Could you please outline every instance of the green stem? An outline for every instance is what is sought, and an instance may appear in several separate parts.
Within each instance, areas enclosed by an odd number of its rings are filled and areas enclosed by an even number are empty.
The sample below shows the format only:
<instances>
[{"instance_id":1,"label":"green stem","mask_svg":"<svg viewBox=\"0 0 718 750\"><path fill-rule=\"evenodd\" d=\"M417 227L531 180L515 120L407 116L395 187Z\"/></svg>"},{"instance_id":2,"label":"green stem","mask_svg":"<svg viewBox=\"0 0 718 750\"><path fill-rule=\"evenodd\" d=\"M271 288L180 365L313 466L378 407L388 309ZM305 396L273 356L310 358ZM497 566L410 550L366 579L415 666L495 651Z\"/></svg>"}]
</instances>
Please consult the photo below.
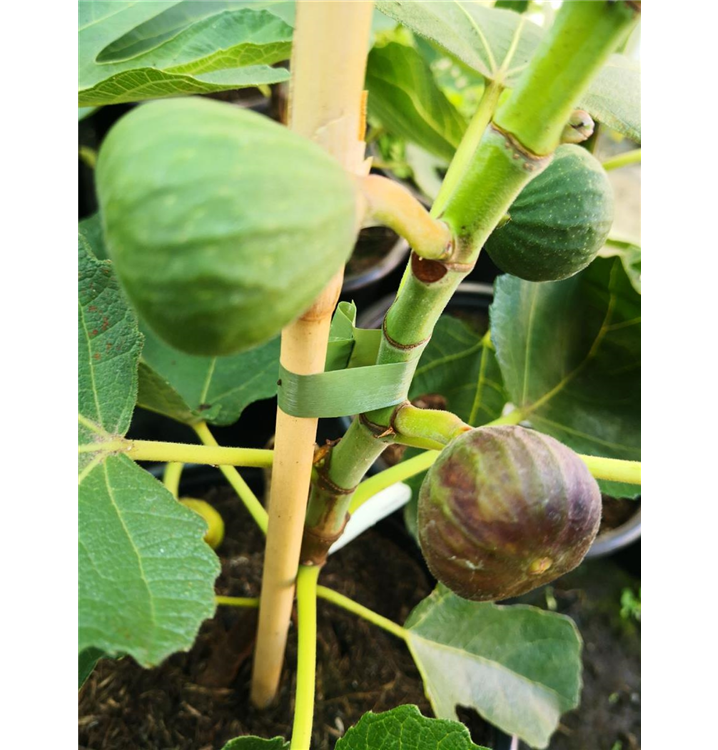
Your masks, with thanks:
<instances>
[{"instance_id":1,"label":"green stem","mask_svg":"<svg viewBox=\"0 0 718 750\"><path fill-rule=\"evenodd\" d=\"M318 597L357 615L405 641L407 640L407 629L401 626L347 597L329 588L318 585L315 590ZM243 608L259 607L259 598L249 598L225 596L215 596L216 605L232 606ZM308 570L319 569L308 567ZM301 632L301 618L300 620L300 634Z\"/></svg>"},{"instance_id":2,"label":"green stem","mask_svg":"<svg viewBox=\"0 0 718 750\"><path fill-rule=\"evenodd\" d=\"M485 130L490 122L502 91L502 86L494 81L487 84L471 121L453 158L431 209L431 215L435 217L441 216L461 178L471 162Z\"/></svg>"},{"instance_id":3,"label":"green stem","mask_svg":"<svg viewBox=\"0 0 718 750\"><path fill-rule=\"evenodd\" d=\"M317 566L305 566L301 565L298 572L296 587L298 618L298 652L294 719L290 750L310 750L314 708L316 664L317 618L317 581L321 568Z\"/></svg>"},{"instance_id":4,"label":"green stem","mask_svg":"<svg viewBox=\"0 0 718 750\"><path fill-rule=\"evenodd\" d=\"M268 513L234 466L219 465L219 469L242 501L259 528L266 536L268 523ZM192 426L202 442L207 445L217 448L218 446L205 421Z\"/></svg>"},{"instance_id":5,"label":"green stem","mask_svg":"<svg viewBox=\"0 0 718 750\"><path fill-rule=\"evenodd\" d=\"M88 167L93 170L95 169L97 160L97 151L87 146L81 145L79 148L79 159Z\"/></svg>"},{"instance_id":6,"label":"green stem","mask_svg":"<svg viewBox=\"0 0 718 750\"><path fill-rule=\"evenodd\" d=\"M396 483L410 478L428 469L438 458L440 451L427 451L376 474L359 484L351 500L349 508L351 514L382 490ZM586 465L594 478L601 480L614 481L637 485L641 485L641 462L577 454Z\"/></svg>"},{"instance_id":7,"label":"green stem","mask_svg":"<svg viewBox=\"0 0 718 750\"><path fill-rule=\"evenodd\" d=\"M456 241L450 262L423 259L412 252L407 273L394 303L385 316L377 364L404 362L416 365L437 321L461 280L471 271L482 247L524 186L547 166L573 109L575 101L633 21L634 13L622 2L601 2L567 2L562 5L554 27L547 36L550 41L540 46L508 100L499 106L494 119L501 127L488 126L482 134L480 126L494 107L486 103L486 110L471 129L454 172L458 176L441 217L451 229ZM312 487L307 516L302 559L319 563L334 538L341 531L354 488L391 437L394 406L364 414L362 420L355 420L345 436L332 450Z\"/></svg>"},{"instance_id":8,"label":"green stem","mask_svg":"<svg viewBox=\"0 0 718 750\"><path fill-rule=\"evenodd\" d=\"M508 99L498 107L494 121L501 130L510 134L526 149L536 155L550 155L559 144L562 132L577 102L609 56L630 32L638 15L633 3L609 0L595 0L591 2L564 2L558 12L555 21L540 43L531 60Z\"/></svg>"},{"instance_id":9,"label":"green stem","mask_svg":"<svg viewBox=\"0 0 718 750\"><path fill-rule=\"evenodd\" d=\"M165 467L163 478L163 483L168 490L173 494L175 498L178 498L180 480L184 465L182 462L168 462Z\"/></svg>"},{"instance_id":10,"label":"green stem","mask_svg":"<svg viewBox=\"0 0 718 750\"><path fill-rule=\"evenodd\" d=\"M132 460L141 461L175 462L203 464L217 466L234 466L267 468L272 466L273 452L268 450L227 447L220 447L216 445L199 445L143 440L129 440L121 438L110 442L81 446L79 452L125 452Z\"/></svg>"},{"instance_id":11,"label":"green stem","mask_svg":"<svg viewBox=\"0 0 718 750\"><path fill-rule=\"evenodd\" d=\"M232 606L242 608L258 608L260 600L259 597L244 597L222 596L218 595L214 597L217 605Z\"/></svg>"},{"instance_id":12,"label":"green stem","mask_svg":"<svg viewBox=\"0 0 718 750\"><path fill-rule=\"evenodd\" d=\"M448 257L452 250L452 236L447 226L442 222L432 217L408 189L393 180L376 175L369 175L357 179L367 203L365 221L373 221L387 226L406 239L415 252L424 258L439 259Z\"/></svg>"},{"instance_id":13,"label":"green stem","mask_svg":"<svg viewBox=\"0 0 718 750\"><path fill-rule=\"evenodd\" d=\"M440 451L427 451L416 456L401 462L368 478L359 484L352 497L348 512L352 513L365 502L382 490L394 484L410 478L428 469L439 456Z\"/></svg>"},{"instance_id":14,"label":"green stem","mask_svg":"<svg viewBox=\"0 0 718 750\"><path fill-rule=\"evenodd\" d=\"M307 529L320 529L322 536L327 538L327 551L332 539L342 531L347 513L351 491L359 483L373 463L386 447L386 443L378 439L374 435L359 419L355 419L338 445L331 450L323 466L317 467L317 475L313 480L307 509L305 525ZM335 477L341 477L342 483L336 486L346 488L347 492L339 495L334 489ZM330 484L322 481L324 475L330 480ZM338 450L341 444L346 447L342 450ZM314 558L313 554L308 556Z\"/></svg>"},{"instance_id":15,"label":"green stem","mask_svg":"<svg viewBox=\"0 0 718 750\"><path fill-rule=\"evenodd\" d=\"M349 598L337 592L323 586L318 586L317 592L320 597L357 615L403 640L408 641L407 630L403 627L384 617L361 605Z\"/></svg>"},{"instance_id":16,"label":"green stem","mask_svg":"<svg viewBox=\"0 0 718 750\"><path fill-rule=\"evenodd\" d=\"M637 485L641 485L641 462L600 457L578 454L587 466L594 478L601 480L614 481Z\"/></svg>"},{"instance_id":17,"label":"green stem","mask_svg":"<svg viewBox=\"0 0 718 750\"><path fill-rule=\"evenodd\" d=\"M511 412L488 423L490 425L514 425L518 424L526 418L526 414L520 408L514 408Z\"/></svg>"},{"instance_id":18,"label":"green stem","mask_svg":"<svg viewBox=\"0 0 718 750\"><path fill-rule=\"evenodd\" d=\"M466 423L453 413L447 411L419 408L407 402L396 409L392 422L392 426L397 433L404 438L428 441L433 443L432 447L441 447L447 444L460 434L472 429L471 425Z\"/></svg>"},{"instance_id":19,"label":"green stem","mask_svg":"<svg viewBox=\"0 0 718 750\"><path fill-rule=\"evenodd\" d=\"M601 164L606 171L610 171L625 166L641 163L641 147L621 154L606 160Z\"/></svg>"}]
</instances>

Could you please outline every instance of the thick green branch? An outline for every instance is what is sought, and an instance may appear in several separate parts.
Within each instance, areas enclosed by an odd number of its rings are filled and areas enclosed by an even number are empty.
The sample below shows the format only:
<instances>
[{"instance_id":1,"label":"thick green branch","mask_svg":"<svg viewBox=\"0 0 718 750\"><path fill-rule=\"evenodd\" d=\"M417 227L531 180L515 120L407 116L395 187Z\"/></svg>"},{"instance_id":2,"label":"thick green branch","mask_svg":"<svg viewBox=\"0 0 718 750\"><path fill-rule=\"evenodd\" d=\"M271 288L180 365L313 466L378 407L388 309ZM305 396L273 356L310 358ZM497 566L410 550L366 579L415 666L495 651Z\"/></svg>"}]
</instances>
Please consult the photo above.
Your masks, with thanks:
<instances>
[{"instance_id":1,"label":"thick green branch","mask_svg":"<svg viewBox=\"0 0 718 750\"><path fill-rule=\"evenodd\" d=\"M522 147L537 155L550 155L559 144L562 132L578 100L610 55L630 32L638 15L634 3L610 0L595 0L591 2L568 1L562 4L553 24L535 52L528 67L507 100L498 107L494 121L503 131L512 135Z\"/></svg>"},{"instance_id":2,"label":"thick green branch","mask_svg":"<svg viewBox=\"0 0 718 750\"><path fill-rule=\"evenodd\" d=\"M448 204L455 189L472 160L485 131L491 120L503 89L501 85L492 81L487 83L478 106L455 154L450 165L431 210L431 216L440 216Z\"/></svg>"}]
</instances>

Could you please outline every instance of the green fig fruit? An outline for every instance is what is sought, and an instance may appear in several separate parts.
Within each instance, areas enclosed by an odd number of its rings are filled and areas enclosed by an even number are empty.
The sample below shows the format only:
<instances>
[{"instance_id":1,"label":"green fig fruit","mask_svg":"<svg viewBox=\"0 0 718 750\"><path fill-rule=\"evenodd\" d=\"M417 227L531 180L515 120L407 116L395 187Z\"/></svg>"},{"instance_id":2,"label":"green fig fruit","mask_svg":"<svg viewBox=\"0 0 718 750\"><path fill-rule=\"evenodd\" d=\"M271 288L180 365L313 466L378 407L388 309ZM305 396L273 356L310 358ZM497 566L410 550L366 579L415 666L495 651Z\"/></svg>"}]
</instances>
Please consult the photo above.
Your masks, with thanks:
<instances>
[{"instance_id":1,"label":"green fig fruit","mask_svg":"<svg viewBox=\"0 0 718 750\"><path fill-rule=\"evenodd\" d=\"M223 541L225 532L225 527L223 518L215 508L204 500L186 497L178 499L180 503L194 511L204 519L208 527L203 540L213 549L217 549Z\"/></svg>"},{"instance_id":2,"label":"green fig fruit","mask_svg":"<svg viewBox=\"0 0 718 750\"><path fill-rule=\"evenodd\" d=\"M480 427L462 434L444 449L422 483L419 497L418 528L421 549L433 575L461 597L479 601L500 600L520 595L551 581L573 569L581 562L597 534L601 515L601 494L597 483L580 457L555 439L535 431L516 426Z\"/></svg>"},{"instance_id":3,"label":"green fig fruit","mask_svg":"<svg viewBox=\"0 0 718 750\"><path fill-rule=\"evenodd\" d=\"M100 149L97 167L97 188L106 241L119 278L132 304L153 330L170 345L193 355L228 355L256 346L275 336L287 324L304 312L352 253L357 227L356 181L317 144L260 115L230 104L197 98L156 101L136 108L114 125Z\"/></svg>"},{"instance_id":4,"label":"green fig fruit","mask_svg":"<svg viewBox=\"0 0 718 750\"><path fill-rule=\"evenodd\" d=\"M486 249L492 259L501 270L528 281L553 281L570 277L585 268L595 257L604 244L613 221L614 209L613 191L607 175L600 163L585 148L569 144L558 147L550 165L525 186L509 210L508 220L495 229L486 243Z\"/></svg>"}]
</instances>

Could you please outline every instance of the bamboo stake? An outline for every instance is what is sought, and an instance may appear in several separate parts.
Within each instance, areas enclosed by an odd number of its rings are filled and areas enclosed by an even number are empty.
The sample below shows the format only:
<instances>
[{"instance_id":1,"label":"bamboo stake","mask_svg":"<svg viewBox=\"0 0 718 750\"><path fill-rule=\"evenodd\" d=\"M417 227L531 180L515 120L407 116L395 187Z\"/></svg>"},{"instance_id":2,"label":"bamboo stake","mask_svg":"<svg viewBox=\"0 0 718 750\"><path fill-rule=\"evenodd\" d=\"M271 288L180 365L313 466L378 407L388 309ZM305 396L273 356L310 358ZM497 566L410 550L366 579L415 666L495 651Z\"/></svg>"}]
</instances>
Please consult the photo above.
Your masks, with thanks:
<instances>
[{"instance_id":1,"label":"bamboo stake","mask_svg":"<svg viewBox=\"0 0 718 750\"><path fill-rule=\"evenodd\" d=\"M347 170L358 175L365 174L363 89L373 3L365 0L350 2L317 2L298 0L291 66L292 74L289 99L289 127L317 142L341 162ZM259 707L268 707L276 694L282 667L291 612L311 473L317 420L294 418L278 409L268 527L251 695L252 702ZM343 273L340 272L305 314L282 332L281 363L287 369L300 374L310 374L323 371L331 316L341 288Z\"/></svg>"}]
</instances>

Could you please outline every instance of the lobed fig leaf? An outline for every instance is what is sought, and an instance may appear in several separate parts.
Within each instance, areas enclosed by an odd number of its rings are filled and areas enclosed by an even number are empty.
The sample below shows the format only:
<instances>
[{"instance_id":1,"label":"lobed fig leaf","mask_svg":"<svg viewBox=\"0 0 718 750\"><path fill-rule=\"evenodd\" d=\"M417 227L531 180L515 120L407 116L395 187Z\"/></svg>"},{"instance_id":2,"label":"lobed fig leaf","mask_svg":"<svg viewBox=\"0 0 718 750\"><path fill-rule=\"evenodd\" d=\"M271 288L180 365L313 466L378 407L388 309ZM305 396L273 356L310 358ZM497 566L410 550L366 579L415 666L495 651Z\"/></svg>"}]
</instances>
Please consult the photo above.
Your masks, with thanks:
<instances>
[{"instance_id":1,"label":"lobed fig leaf","mask_svg":"<svg viewBox=\"0 0 718 750\"><path fill-rule=\"evenodd\" d=\"M573 569L581 562L597 534L601 513L601 495L598 485L581 459L573 451L549 436L517 426L489 426L464 433L447 446L427 474L420 491L418 525L421 548L430 569L436 578L461 597L477 601L495 601L520 595L551 581Z\"/></svg>"},{"instance_id":2,"label":"lobed fig leaf","mask_svg":"<svg viewBox=\"0 0 718 750\"><path fill-rule=\"evenodd\" d=\"M121 119L102 144L97 165L98 194L108 251L129 299L151 328L167 343L190 354L217 356L238 353L271 339L287 324L303 313L351 254L356 234L356 192L354 182L341 166L316 144L258 114L224 103L194 98L159 101L140 106Z\"/></svg>"},{"instance_id":3,"label":"lobed fig leaf","mask_svg":"<svg viewBox=\"0 0 718 750\"><path fill-rule=\"evenodd\" d=\"M614 206L612 187L602 166L588 151L578 145L569 144L558 147L552 163L525 187L509 209L509 219L494 231L487 242L486 249L492 259L503 271L528 281L554 281L567 278L579 272L591 262L603 246L613 222Z\"/></svg>"}]
</instances>

